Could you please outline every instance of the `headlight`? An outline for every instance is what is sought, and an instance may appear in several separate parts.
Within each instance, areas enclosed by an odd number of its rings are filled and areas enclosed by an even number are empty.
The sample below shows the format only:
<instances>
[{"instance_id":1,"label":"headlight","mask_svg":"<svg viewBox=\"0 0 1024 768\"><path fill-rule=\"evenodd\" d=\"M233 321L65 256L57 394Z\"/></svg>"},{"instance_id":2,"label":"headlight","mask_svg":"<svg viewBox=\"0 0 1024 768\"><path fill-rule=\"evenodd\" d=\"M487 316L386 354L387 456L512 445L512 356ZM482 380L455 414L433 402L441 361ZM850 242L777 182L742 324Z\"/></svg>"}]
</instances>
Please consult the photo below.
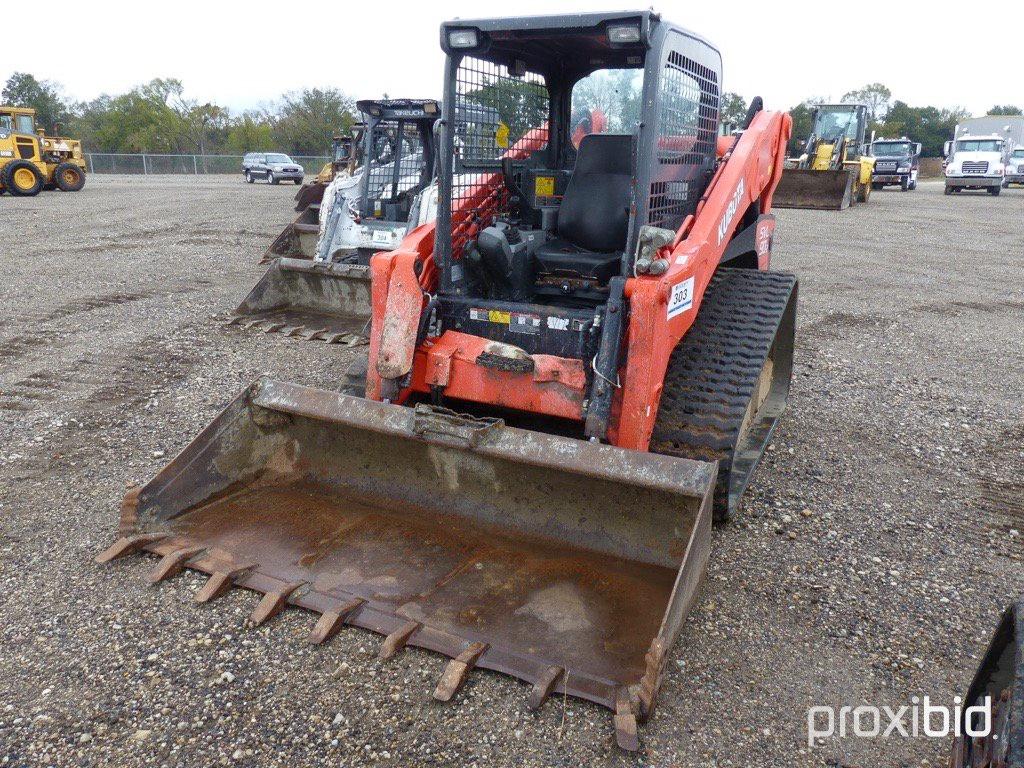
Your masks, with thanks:
<instances>
[{"instance_id":1,"label":"headlight","mask_svg":"<svg viewBox=\"0 0 1024 768\"><path fill-rule=\"evenodd\" d=\"M453 48L473 48L477 47L479 40L477 29L462 29L460 30L451 30L448 34L448 43Z\"/></svg>"},{"instance_id":2,"label":"headlight","mask_svg":"<svg viewBox=\"0 0 1024 768\"><path fill-rule=\"evenodd\" d=\"M958 170L955 166L951 165L946 167L946 175L958 175Z\"/></svg>"},{"instance_id":3,"label":"headlight","mask_svg":"<svg viewBox=\"0 0 1024 768\"><path fill-rule=\"evenodd\" d=\"M909 164L907 165L899 165L897 170L901 172L907 172L911 170L911 166Z\"/></svg>"},{"instance_id":4,"label":"headlight","mask_svg":"<svg viewBox=\"0 0 1024 768\"><path fill-rule=\"evenodd\" d=\"M640 27L634 24L628 25L617 25L608 27L608 38L610 43L615 44L623 44L638 43L640 40Z\"/></svg>"}]
</instances>

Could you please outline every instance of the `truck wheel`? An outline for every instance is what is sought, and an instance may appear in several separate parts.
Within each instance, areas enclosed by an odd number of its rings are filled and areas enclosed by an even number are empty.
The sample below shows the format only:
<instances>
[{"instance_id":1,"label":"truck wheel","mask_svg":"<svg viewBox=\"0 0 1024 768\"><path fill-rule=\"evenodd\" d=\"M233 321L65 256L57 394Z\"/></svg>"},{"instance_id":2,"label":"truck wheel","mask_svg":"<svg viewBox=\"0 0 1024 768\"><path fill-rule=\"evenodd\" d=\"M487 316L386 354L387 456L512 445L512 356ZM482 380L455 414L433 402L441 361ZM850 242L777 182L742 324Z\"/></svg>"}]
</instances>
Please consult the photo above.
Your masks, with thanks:
<instances>
[{"instance_id":1,"label":"truck wheel","mask_svg":"<svg viewBox=\"0 0 1024 768\"><path fill-rule=\"evenodd\" d=\"M944 194L947 195L951 195L952 193L952 189L951 187L947 185L944 189Z\"/></svg>"},{"instance_id":2,"label":"truck wheel","mask_svg":"<svg viewBox=\"0 0 1024 768\"><path fill-rule=\"evenodd\" d=\"M14 196L36 196L41 190L44 183L43 176L35 165L25 160L19 160L9 164L4 170L3 181L6 188Z\"/></svg>"},{"instance_id":3,"label":"truck wheel","mask_svg":"<svg viewBox=\"0 0 1024 768\"><path fill-rule=\"evenodd\" d=\"M250 184L254 183L254 179L251 173L248 170L244 172L245 182Z\"/></svg>"},{"instance_id":4,"label":"truck wheel","mask_svg":"<svg viewBox=\"0 0 1024 768\"><path fill-rule=\"evenodd\" d=\"M916 190L917 186L917 181L915 180L911 180L909 184L909 190L913 191Z\"/></svg>"},{"instance_id":5,"label":"truck wheel","mask_svg":"<svg viewBox=\"0 0 1024 768\"><path fill-rule=\"evenodd\" d=\"M995 187L988 187L988 193L994 196L998 196L1001 191L1001 186Z\"/></svg>"},{"instance_id":6,"label":"truck wheel","mask_svg":"<svg viewBox=\"0 0 1024 768\"><path fill-rule=\"evenodd\" d=\"M883 184L879 182L872 182L871 186L873 190L879 190L883 188Z\"/></svg>"},{"instance_id":7,"label":"truck wheel","mask_svg":"<svg viewBox=\"0 0 1024 768\"><path fill-rule=\"evenodd\" d=\"M908 177L901 178L900 186L902 191L907 191L910 187L910 183Z\"/></svg>"},{"instance_id":8,"label":"truck wheel","mask_svg":"<svg viewBox=\"0 0 1024 768\"><path fill-rule=\"evenodd\" d=\"M69 162L63 162L58 165L54 172L54 182L60 190L68 192L76 192L81 190L85 184L85 175L79 166Z\"/></svg>"},{"instance_id":9,"label":"truck wheel","mask_svg":"<svg viewBox=\"0 0 1024 768\"><path fill-rule=\"evenodd\" d=\"M294 179L293 182L296 185L301 186L303 181L302 179Z\"/></svg>"}]
</instances>

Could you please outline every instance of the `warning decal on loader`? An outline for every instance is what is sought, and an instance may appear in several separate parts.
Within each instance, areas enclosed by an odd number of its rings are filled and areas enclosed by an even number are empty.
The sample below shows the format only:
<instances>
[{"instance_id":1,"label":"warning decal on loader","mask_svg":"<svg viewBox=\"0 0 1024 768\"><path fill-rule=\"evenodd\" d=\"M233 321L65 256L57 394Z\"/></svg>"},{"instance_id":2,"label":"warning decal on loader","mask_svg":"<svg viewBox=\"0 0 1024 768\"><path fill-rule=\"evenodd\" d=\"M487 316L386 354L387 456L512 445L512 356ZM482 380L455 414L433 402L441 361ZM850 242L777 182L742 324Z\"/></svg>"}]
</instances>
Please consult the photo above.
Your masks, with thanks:
<instances>
[{"instance_id":1,"label":"warning decal on loader","mask_svg":"<svg viewBox=\"0 0 1024 768\"><path fill-rule=\"evenodd\" d=\"M693 304L693 298L694 278L690 277L672 287L669 302L667 308L667 318L670 319L691 308Z\"/></svg>"}]
</instances>

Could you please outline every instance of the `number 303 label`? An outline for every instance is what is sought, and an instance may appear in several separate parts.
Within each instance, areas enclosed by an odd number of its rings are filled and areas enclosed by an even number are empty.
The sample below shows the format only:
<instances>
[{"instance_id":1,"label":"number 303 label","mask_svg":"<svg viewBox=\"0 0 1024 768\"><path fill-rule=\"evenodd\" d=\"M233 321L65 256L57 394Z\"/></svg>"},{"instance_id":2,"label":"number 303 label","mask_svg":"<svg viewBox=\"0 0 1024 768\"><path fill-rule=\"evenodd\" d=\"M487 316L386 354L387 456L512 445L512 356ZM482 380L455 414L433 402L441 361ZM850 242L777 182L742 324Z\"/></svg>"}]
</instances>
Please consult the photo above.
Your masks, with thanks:
<instances>
[{"instance_id":1,"label":"number 303 label","mask_svg":"<svg viewBox=\"0 0 1024 768\"><path fill-rule=\"evenodd\" d=\"M672 287L667 308L667 318L670 319L690 309L693 304L694 282L694 278L691 277Z\"/></svg>"}]
</instances>

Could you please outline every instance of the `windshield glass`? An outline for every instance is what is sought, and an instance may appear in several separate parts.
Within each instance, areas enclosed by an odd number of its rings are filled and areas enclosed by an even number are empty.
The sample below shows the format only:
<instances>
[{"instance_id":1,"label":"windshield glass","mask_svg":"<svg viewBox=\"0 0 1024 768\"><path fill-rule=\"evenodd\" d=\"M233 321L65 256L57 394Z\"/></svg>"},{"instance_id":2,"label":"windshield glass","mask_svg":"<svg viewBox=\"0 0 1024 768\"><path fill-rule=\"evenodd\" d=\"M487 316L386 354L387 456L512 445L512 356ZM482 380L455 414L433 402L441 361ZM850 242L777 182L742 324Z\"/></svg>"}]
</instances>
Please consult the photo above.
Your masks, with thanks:
<instances>
[{"instance_id":1,"label":"windshield glass","mask_svg":"<svg viewBox=\"0 0 1024 768\"><path fill-rule=\"evenodd\" d=\"M962 140L957 142L956 146L956 150L960 152L999 152L1002 148L1002 141L993 139L986 140Z\"/></svg>"},{"instance_id":2,"label":"windshield glass","mask_svg":"<svg viewBox=\"0 0 1024 768\"><path fill-rule=\"evenodd\" d=\"M873 155L883 157L906 156L911 154L910 142L876 142L873 146Z\"/></svg>"},{"instance_id":3,"label":"windshield glass","mask_svg":"<svg viewBox=\"0 0 1024 768\"><path fill-rule=\"evenodd\" d=\"M818 137L830 141L841 139L844 135L852 140L857 138L857 115L854 109L839 107L820 107L815 122L814 132Z\"/></svg>"},{"instance_id":4,"label":"windshield glass","mask_svg":"<svg viewBox=\"0 0 1024 768\"><path fill-rule=\"evenodd\" d=\"M1019 148L1012 151L1011 157L1015 159L1024 159L1024 148Z\"/></svg>"},{"instance_id":5,"label":"windshield glass","mask_svg":"<svg viewBox=\"0 0 1024 768\"><path fill-rule=\"evenodd\" d=\"M601 69L578 81L573 87L571 105L572 142L577 148L583 136L593 133L633 133L639 120L644 73L643 69Z\"/></svg>"},{"instance_id":6,"label":"windshield glass","mask_svg":"<svg viewBox=\"0 0 1024 768\"><path fill-rule=\"evenodd\" d=\"M11 131L13 126L12 119L10 115L0 115L0 130L7 131Z\"/></svg>"},{"instance_id":7,"label":"windshield glass","mask_svg":"<svg viewBox=\"0 0 1024 768\"><path fill-rule=\"evenodd\" d=\"M284 154L273 153L266 155L266 162L269 163L276 164L293 163L290 157Z\"/></svg>"},{"instance_id":8,"label":"windshield glass","mask_svg":"<svg viewBox=\"0 0 1024 768\"><path fill-rule=\"evenodd\" d=\"M16 129L18 133L33 134L35 129L33 117L30 115L23 115L16 115Z\"/></svg>"}]
</instances>

